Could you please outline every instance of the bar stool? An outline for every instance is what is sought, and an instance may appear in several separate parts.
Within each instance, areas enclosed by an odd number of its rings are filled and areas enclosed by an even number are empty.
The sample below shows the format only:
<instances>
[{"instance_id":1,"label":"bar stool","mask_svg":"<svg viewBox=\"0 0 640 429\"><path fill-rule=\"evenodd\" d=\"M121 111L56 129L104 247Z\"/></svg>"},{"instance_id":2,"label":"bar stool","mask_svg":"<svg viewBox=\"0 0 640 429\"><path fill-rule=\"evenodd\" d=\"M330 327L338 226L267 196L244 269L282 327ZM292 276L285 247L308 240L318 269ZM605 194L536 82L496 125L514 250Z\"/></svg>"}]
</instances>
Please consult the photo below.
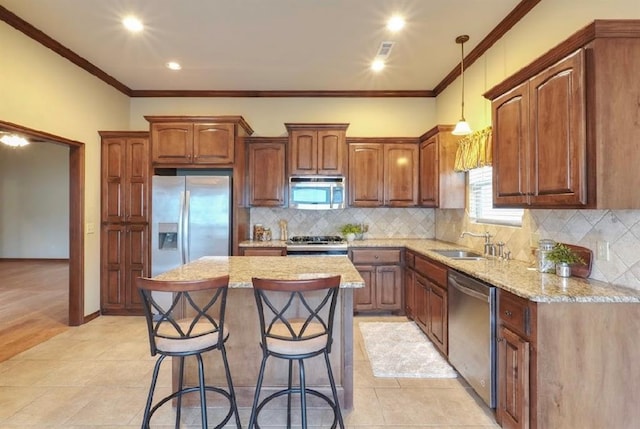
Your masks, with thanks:
<instances>
[{"instance_id":1,"label":"bar stool","mask_svg":"<svg viewBox=\"0 0 640 429\"><path fill-rule=\"evenodd\" d=\"M176 429L180 427L182 395L192 392L199 392L202 428L208 428L208 420L206 404L206 392L214 392L229 400L229 411L222 421L214 428L222 428L234 413L237 429L241 427L232 380L226 355L225 344L229 334L224 328L224 322L229 276L192 281L166 281L147 278L137 278L136 283L141 296L145 313L152 356L159 355L154 367L151 384L143 418L142 429L149 428L150 420L156 410L169 401L176 399ZM177 390L153 405L153 397L161 364L167 356L178 359L179 372ZM218 387L205 385L204 367L202 353L220 349L224 366L228 390ZM195 356L198 368L198 386L184 387L184 374L185 358L189 356ZM157 292L167 292L172 294L157 294Z\"/></svg>"},{"instance_id":2,"label":"bar stool","mask_svg":"<svg viewBox=\"0 0 640 429\"><path fill-rule=\"evenodd\" d=\"M260 322L262 359L248 428L259 428L258 417L260 412L266 404L276 398L287 395L287 428L291 428L291 394L300 394L301 420L302 428L307 429L306 395L310 394L327 402L333 411L334 417L331 429L336 428L337 423L343 429L344 425L337 394L336 386L329 359L332 342L333 323L340 282L340 275L331 277L299 280L279 280L256 278L252 279L257 308ZM260 401L260 391L262 386L267 360L271 356L288 361L288 387L271 394ZM305 382L305 371L304 360L323 354L333 398L331 398L315 389L307 388ZM293 386L293 361L298 362L299 376L299 387Z\"/></svg>"}]
</instances>

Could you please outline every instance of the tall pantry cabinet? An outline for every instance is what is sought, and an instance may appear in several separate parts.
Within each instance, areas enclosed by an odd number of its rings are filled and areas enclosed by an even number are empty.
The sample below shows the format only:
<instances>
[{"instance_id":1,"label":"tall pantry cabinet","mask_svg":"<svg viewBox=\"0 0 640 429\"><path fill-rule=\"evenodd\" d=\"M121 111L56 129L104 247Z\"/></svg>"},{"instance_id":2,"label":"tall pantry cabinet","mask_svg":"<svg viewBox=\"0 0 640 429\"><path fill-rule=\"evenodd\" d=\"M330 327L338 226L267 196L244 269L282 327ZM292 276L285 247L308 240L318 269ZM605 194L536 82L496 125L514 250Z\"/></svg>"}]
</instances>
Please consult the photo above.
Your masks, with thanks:
<instances>
[{"instance_id":1,"label":"tall pantry cabinet","mask_svg":"<svg viewBox=\"0 0 640 429\"><path fill-rule=\"evenodd\" d=\"M135 277L148 276L150 271L148 242L150 233L148 208L149 204L149 139L148 132L114 131L101 131L100 135L102 139L101 177L101 314L130 315L144 314L135 285Z\"/></svg>"}]
</instances>

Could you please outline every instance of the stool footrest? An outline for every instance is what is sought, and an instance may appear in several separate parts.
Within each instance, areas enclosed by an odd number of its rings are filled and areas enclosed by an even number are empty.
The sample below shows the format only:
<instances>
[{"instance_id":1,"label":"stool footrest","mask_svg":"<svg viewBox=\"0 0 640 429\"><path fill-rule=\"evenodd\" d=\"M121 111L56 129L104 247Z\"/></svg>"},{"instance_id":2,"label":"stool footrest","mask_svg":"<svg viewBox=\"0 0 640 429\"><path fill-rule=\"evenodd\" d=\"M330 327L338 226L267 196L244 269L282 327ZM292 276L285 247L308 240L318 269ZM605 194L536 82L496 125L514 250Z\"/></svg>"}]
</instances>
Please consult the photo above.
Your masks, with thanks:
<instances>
[{"instance_id":1,"label":"stool footrest","mask_svg":"<svg viewBox=\"0 0 640 429\"><path fill-rule=\"evenodd\" d=\"M262 400L256 408L255 415L255 428L260 429L258 422L259 414L263 407L273 400L279 397L290 394L302 394L301 388L297 387L292 387L294 388L280 390L271 394ZM336 409L339 405L334 403L334 400L325 394L313 389L306 388L304 393L309 394L324 400L332 409L334 415L334 419L331 426L331 429L336 428L338 423L338 414Z\"/></svg>"}]
</instances>

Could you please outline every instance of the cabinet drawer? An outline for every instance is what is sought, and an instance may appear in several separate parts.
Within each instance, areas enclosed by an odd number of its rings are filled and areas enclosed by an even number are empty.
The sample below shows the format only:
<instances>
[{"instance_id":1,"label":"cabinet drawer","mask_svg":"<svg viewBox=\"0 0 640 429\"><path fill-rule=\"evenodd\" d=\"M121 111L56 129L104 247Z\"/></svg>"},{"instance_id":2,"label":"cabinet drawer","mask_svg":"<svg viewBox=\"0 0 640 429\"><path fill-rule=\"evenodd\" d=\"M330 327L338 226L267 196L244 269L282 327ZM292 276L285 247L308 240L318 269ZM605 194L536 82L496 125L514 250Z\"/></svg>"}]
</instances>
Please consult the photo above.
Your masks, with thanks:
<instances>
[{"instance_id":1,"label":"cabinet drawer","mask_svg":"<svg viewBox=\"0 0 640 429\"><path fill-rule=\"evenodd\" d=\"M349 252L351 252L351 259L354 265L361 264L401 264L401 249L354 249Z\"/></svg>"},{"instance_id":2,"label":"cabinet drawer","mask_svg":"<svg viewBox=\"0 0 640 429\"><path fill-rule=\"evenodd\" d=\"M498 314L501 324L510 328L520 334L527 336L531 335L531 331L530 310L528 301L525 299L501 290L499 293Z\"/></svg>"},{"instance_id":3,"label":"cabinet drawer","mask_svg":"<svg viewBox=\"0 0 640 429\"><path fill-rule=\"evenodd\" d=\"M241 248L241 253L242 251L243 256L286 256L286 248L280 247L263 247L253 248L250 247L246 248Z\"/></svg>"},{"instance_id":4,"label":"cabinet drawer","mask_svg":"<svg viewBox=\"0 0 640 429\"><path fill-rule=\"evenodd\" d=\"M424 258L420 256L415 256L415 270L423 275L428 278L437 283L441 286L446 287L447 285L447 275L448 271L446 267L434 261L429 260Z\"/></svg>"}]
</instances>

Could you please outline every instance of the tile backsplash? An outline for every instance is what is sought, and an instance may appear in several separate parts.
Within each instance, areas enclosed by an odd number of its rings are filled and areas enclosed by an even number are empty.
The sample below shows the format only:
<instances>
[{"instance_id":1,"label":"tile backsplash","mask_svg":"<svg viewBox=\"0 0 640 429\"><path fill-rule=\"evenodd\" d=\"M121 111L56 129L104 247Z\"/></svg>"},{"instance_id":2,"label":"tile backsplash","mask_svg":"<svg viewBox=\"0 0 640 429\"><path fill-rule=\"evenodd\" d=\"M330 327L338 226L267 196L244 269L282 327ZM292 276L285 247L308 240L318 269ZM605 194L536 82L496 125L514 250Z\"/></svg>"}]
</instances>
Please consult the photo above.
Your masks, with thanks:
<instances>
[{"instance_id":1,"label":"tile backsplash","mask_svg":"<svg viewBox=\"0 0 640 429\"><path fill-rule=\"evenodd\" d=\"M350 208L339 210L323 210L319 211L276 208L251 208L251 224L259 224L272 229L273 239L280 238L279 220L287 220L289 236L300 235L339 235L340 226L349 223L363 223L368 225L368 231L364 238L433 238L435 234L435 215L433 209L415 208Z\"/></svg>"},{"instance_id":2,"label":"tile backsplash","mask_svg":"<svg viewBox=\"0 0 640 429\"><path fill-rule=\"evenodd\" d=\"M594 257L591 278L640 290L640 210L525 210L522 227L510 227L473 223L463 210L448 210L417 208L349 208L341 210L314 211L276 208L251 208L251 224L260 223L272 229L274 239L280 238L279 221L283 219L287 221L289 235L330 235L339 234L340 226L347 223L366 223L370 228L364 238L433 238L457 244L483 252L483 242L481 238L470 237L460 238L461 231L480 233L486 231L491 233L494 242L503 241L514 259L534 263L533 249L537 247L537 239L548 238L589 248L594 252ZM608 241L610 250L608 260L597 259L596 250L598 241Z\"/></svg>"},{"instance_id":3,"label":"tile backsplash","mask_svg":"<svg viewBox=\"0 0 640 429\"><path fill-rule=\"evenodd\" d=\"M462 231L482 232L489 231L494 237L494 242L500 241L505 242L505 247L511 251L514 259L533 262L532 247L536 247L538 238L548 238L561 242L587 247L594 252L594 257L591 278L640 290L640 223L640 210L525 210L522 227L508 227L473 223L463 210L436 210L436 239L457 243L481 251L483 247L483 239L471 237L459 238ZM608 241L610 250L608 261L597 258L596 250L598 241Z\"/></svg>"}]
</instances>

